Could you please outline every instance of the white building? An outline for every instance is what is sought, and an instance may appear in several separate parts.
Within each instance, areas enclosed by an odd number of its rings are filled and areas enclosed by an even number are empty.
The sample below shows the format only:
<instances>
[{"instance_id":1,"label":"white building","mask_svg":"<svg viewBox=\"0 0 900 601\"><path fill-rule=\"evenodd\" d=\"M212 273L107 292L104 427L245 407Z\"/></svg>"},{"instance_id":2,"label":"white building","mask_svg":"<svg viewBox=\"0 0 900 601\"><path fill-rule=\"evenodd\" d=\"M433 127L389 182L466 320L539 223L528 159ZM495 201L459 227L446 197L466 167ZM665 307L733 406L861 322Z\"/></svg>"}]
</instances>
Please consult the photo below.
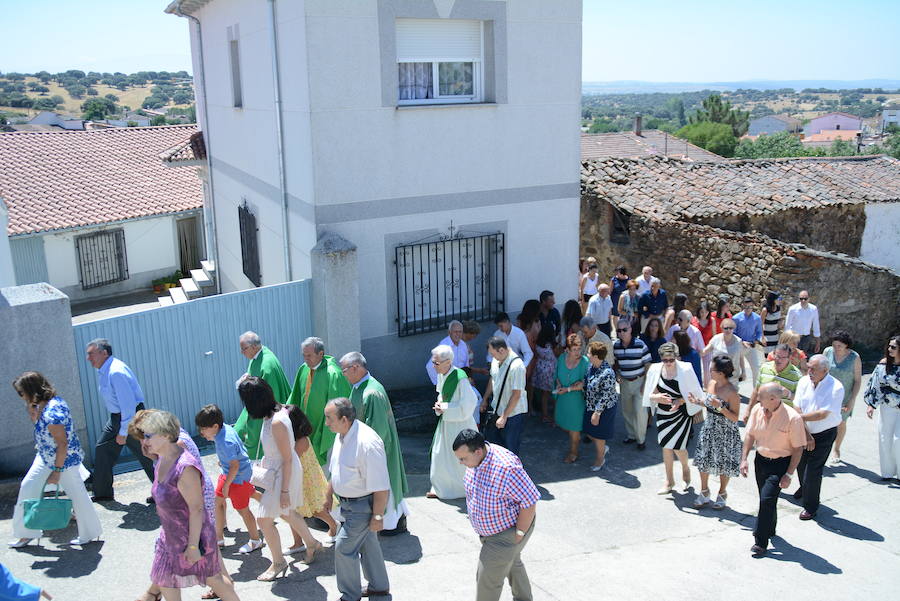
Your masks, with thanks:
<instances>
[{"instance_id":1,"label":"white building","mask_svg":"<svg viewBox=\"0 0 900 601\"><path fill-rule=\"evenodd\" d=\"M182 148L198 129L193 125L83 131L17 132L0 134L0 195L9 211L4 234L8 234L14 283L21 285L46 281L70 297L72 303L150 289L152 279L170 275L186 266L199 267L203 247L202 226L203 186L194 169L169 168L168 164L186 164L182 161L162 161L160 155L173 147Z\"/></svg>"},{"instance_id":2,"label":"white building","mask_svg":"<svg viewBox=\"0 0 900 601\"><path fill-rule=\"evenodd\" d=\"M392 385L420 384L424 378L419 368L453 316L489 321L499 308L516 314L524 301L550 288L561 301L574 296L579 234L579 136L581 52L581 0L497 0L325 0L253 2L238 0L175 0L166 12L189 16L199 118L207 141L214 212L209 232L223 292L312 276L311 250L325 234L338 234L358 247L358 278L362 348L380 379ZM440 240L452 234L463 241Z\"/></svg>"}]
</instances>

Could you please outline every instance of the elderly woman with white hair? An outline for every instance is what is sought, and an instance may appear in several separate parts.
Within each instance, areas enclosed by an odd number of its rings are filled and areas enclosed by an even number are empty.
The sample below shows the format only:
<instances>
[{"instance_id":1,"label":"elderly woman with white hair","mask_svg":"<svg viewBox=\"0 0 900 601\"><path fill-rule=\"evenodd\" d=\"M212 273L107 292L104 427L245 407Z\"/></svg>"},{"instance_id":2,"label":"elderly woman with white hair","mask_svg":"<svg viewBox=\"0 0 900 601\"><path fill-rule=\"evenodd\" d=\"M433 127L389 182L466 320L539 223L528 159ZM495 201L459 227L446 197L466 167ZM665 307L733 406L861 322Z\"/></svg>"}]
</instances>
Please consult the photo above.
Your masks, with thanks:
<instances>
[{"instance_id":1,"label":"elderly woman with white hair","mask_svg":"<svg viewBox=\"0 0 900 601\"><path fill-rule=\"evenodd\" d=\"M432 363L438 376L436 388L438 396L433 408L438 417L438 422L432 443L430 473L431 489L426 496L430 498L452 499L465 497L464 479L466 467L460 463L453 450L453 443L457 435L465 429L476 429L473 412L478 402L475 392L465 372L461 369L453 365L454 353L452 347L445 345L439 345L432 350Z\"/></svg>"}]
</instances>

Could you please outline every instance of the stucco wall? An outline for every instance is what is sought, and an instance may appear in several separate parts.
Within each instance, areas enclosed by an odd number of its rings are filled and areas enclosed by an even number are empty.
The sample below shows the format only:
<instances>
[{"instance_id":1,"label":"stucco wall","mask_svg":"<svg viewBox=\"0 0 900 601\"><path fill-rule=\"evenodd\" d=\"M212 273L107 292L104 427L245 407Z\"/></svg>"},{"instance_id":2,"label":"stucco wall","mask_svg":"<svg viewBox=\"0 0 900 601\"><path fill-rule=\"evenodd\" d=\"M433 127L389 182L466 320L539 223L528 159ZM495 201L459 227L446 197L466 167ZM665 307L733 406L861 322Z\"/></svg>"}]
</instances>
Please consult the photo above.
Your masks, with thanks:
<instances>
[{"instance_id":1,"label":"stucco wall","mask_svg":"<svg viewBox=\"0 0 900 601\"><path fill-rule=\"evenodd\" d=\"M8 214L5 202L0 197L0 287L6 287L15 285L15 274L13 266L9 241L7 234L8 218Z\"/></svg>"},{"instance_id":2,"label":"stucco wall","mask_svg":"<svg viewBox=\"0 0 900 601\"><path fill-rule=\"evenodd\" d=\"M630 244L622 245L610 244L601 222L606 212L605 201L585 199L586 210L582 215L582 254L592 254L601 260L601 274L612 274L612 267L622 261L635 276L643 264L650 264L670 296L678 292L689 294L689 309L695 310L701 300L715 301L718 294L726 294L737 300L749 295L760 301L769 289L783 293L786 307L795 302L800 291L806 289L819 309L823 336L838 328L848 330L859 344L872 348L882 347L887 332L900 331L900 276L886 269L843 254L819 251L794 244L788 244L762 235L733 232L702 225L679 222L666 223L632 218ZM878 328L867 327L873 323L880 324Z\"/></svg>"},{"instance_id":3,"label":"stucco wall","mask_svg":"<svg viewBox=\"0 0 900 601\"><path fill-rule=\"evenodd\" d=\"M105 228L86 229L43 236L49 283L65 293L73 301L110 296L150 287L152 279L173 273L178 267L179 260L175 221L173 215L157 218L139 220ZM75 239L79 236L107 229L124 229L129 276L127 280L87 290L81 289Z\"/></svg>"},{"instance_id":4,"label":"stucco wall","mask_svg":"<svg viewBox=\"0 0 900 601\"><path fill-rule=\"evenodd\" d=\"M900 218L900 203L868 203L865 208L865 226L860 247L859 257L867 262L888 267L900 274Z\"/></svg>"},{"instance_id":5,"label":"stucco wall","mask_svg":"<svg viewBox=\"0 0 900 601\"><path fill-rule=\"evenodd\" d=\"M846 130L857 130L861 129L862 122L860 118L856 117L849 117L844 115L830 114L819 117L813 119L805 126L803 131L805 135L810 135L819 133L823 130L833 130L837 129Z\"/></svg>"}]
</instances>

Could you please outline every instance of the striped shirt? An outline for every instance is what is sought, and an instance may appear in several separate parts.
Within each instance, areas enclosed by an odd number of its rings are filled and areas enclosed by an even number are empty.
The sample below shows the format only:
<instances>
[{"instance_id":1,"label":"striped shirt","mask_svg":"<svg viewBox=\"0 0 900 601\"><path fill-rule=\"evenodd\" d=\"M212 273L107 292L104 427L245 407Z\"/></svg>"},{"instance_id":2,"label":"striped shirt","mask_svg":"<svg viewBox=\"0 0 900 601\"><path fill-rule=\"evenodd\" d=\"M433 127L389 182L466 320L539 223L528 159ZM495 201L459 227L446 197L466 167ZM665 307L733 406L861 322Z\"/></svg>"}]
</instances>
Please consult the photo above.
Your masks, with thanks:
<instances>
[{"instance_id":1,"label":"striped shirt","mask_svg":"<svg viewBox=\"0 0 900 601\"><path fill-rule=\"evenodd\" d=\"M633 337L630 343L627 347L623 345L621 339L616 340L613 347L613 352L616 362L616 369L621 377L629 379L634 379L644 375L646 367L651 361L650 351L644 342L639 337Z\"/></svg>"},{"instance_id":2,"label":"striped shirt","mask_svg":"<svg viewBox=\"0 0 900 601\"><path fill-rule=\"evenodd\" d=\"M469 519L477 534L484 537L493 535L513 527L517 522L520 511L536 504L540 497L539 491L524 469L518 457L513 453L498 445L487 443L485 457L477 467L466 469L465 478L466 500Z\"/></svg>"},{"instance_id":3,"label":"striped shirt","mask_svg":"<svg viewBox=\"0 0 900 601\"><path fill-rule=\"evenodd\" d=\"M763 363L760 369L757 383L757 387L767 383L774 382L789 390L792 398L802 374L797 366L789 363L785 369L779 372L776 369L774 361L768 361ZM792 406L791 399L785 399L785 403Z\"/></svg>"}]
</instances>

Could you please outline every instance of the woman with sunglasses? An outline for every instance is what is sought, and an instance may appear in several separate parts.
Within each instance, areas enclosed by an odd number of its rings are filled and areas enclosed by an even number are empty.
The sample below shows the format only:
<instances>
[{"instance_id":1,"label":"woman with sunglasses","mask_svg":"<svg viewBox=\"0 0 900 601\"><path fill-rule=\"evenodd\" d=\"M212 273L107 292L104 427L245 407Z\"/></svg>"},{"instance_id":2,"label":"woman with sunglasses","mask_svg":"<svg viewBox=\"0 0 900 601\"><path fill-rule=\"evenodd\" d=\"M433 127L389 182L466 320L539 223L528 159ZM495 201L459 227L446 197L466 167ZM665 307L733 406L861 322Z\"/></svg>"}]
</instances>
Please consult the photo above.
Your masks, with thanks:
<instances>
[{"instance_id":1,"label":"woman with sunglasses","mask_svg":"<svg viewBox=\"0 0 900 601\"><path fill-rule=\"evenodd\" d=\"M82 475L84 453L77 435L69 407L43 375L37 372L24 372L13 383L13 387L24 402L24 407L33 425L35 446L37 453L29 470L21 482L17 501L13 513L13 533L16 539L7 544L12 548L21 548L27 546L35 539L40 539L42 531L26 528L24 521L24 504L25 500L41 498L46 485L57 485L62 488L71 500L78 517L78 537L71 540L68 544L81 546L98 539L102 531L100 521L85 487Z\"/></svg>"},{"instance_id":2,"label":"woman with sunglasses","mask_svg":"<svg viewBox=\"0 0 900 601\"><path fill-rule=\"evenodd\" d=\"M643 396L643 406L655 409L659 445L662 449L666 475L666 483L657 493L663 495L671 493L675 485L673 472L674 460L676 456L681 464L684 484L683 491L687 491L690 487L691 474L687 449L693 416L701 411L702 407L685 401L692 394L698 397L703 393L700 384L692 366L688 363L680 361L677 344L665 343L660 348L660 363L651 364L647 373Z\"/></svg>"},{"instance_id":3,"label":"woman with sunglasses","mask_svg":"<svg viewBox=\"0 0 900 601\"><path fill-rule=\"evenodd\" d=\"M736 327L735 322L730 318L722 319L721 326L721 332L712 338L703 351L703 356L710 356L711 359L717 356L728 356L736 367L733 373L729 379L733 386L737 387L742 375L741 367L741 360L743 349L743 341L733 333Z\"/></svg>"},{"instance_id":4,"label":"woman with sunglasses","mask_svg":"<svg viewBox=\"0 0 900 601\"><path fill-rule=\"evenodd\" d=\"M872 418L878 408L877 424L879 432L879 455L881 475L883 480L900 479L900 335L895 335L888 342L884 356L876 367L869 381L864 395L867 417Z\"/></svg>"}]
</instances>

